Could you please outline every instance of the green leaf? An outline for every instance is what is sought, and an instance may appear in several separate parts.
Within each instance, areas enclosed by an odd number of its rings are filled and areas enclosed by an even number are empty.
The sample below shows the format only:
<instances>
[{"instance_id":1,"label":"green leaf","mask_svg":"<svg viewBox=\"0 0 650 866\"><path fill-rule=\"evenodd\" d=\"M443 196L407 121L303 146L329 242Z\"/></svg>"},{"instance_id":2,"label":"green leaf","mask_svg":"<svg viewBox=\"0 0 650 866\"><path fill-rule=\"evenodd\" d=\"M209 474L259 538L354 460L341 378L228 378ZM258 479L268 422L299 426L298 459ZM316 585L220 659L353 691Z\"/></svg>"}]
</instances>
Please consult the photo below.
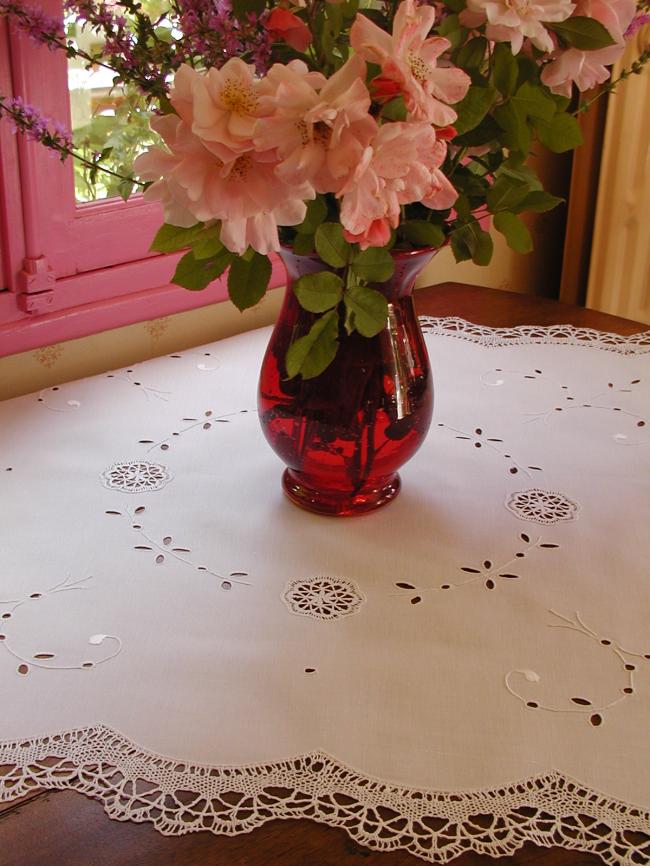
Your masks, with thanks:
<instances>
[{"instance_id":1,"label":"green leaf","mask_svg":"<svg viewBox=\"0 0 650 866\"><path fill-rule=\"evenodd\" d=\"M511 96L515 91L518 75L518 66L517 61L511 50L509 43L496 43L493 52L493 70L492 74L493 82L501 94L507 97Z\"/></svg>"},{"instance_id":2,"label":"green leaf","mask_svg":"<svg viewBox=\"0 0 650 866\"><path fill-rule=\"evenodd\" d=\"M452 50L456 50L464 43L467 32L467 30L460 25L458 13L447 16L442 20L437 28L437 34L449 40ZM462 4L457 4L460 8L453 10L456 12L463 8Z\"/></svg>"},{"instance_id":3,"label":"green leaf","mask_svg":"<svg viewBox=\"0 0 650 866\"><path fill-rule=\"evenodd\" d=\"M445 236L444 232L440 226L423 220L414 220L406 221L399 226L399 231L400 235L413 244L419 246L427 246L438 248L445 242Z\"/></svg>"},{"instance_id":4,"label":"green leaf","mask_svg":"<svg viewBox=\"0 0 650 866\"><path fill-rule=\"evenodd\" d=\"M454 141L454 145L459 145L465 147L477 147L490 143L501 135L501 129L492 116L488 114L483 119L476 127L463 135L457 137Z\"/></svg>"},{"instance_id":5,"label":"green leaf","mask_svg":"<svg viewBox=\"0 0 650 866\"><path fill-rule=\"evenodd\" d=\"M543 187L536 173L530 166L525 164L520 157L512 157L507 160L496 170L495 175L498 178L509 178L519 184L526 184L530 190L543 190Z\"/></svg>"},{"instance_id":6,"label":"green leaf","mask_svg":"<svg viewBox=\"0 0 650 866\"><path fill-rule=\"evenodd\" d=\"M133 182L125 179L120 182L117 187L120 197L123 201L127 201L131 194L133 190L134 184Z\"/></svg>"},{"instance_id":7,"label":"green leaf","mask_svg":"<svg viewBox=\"0 0 650 866\"><path fill-rule=\"evenodd\" d=\"M296 255L307 255L315 251L315 243L313 234L303 234L301 233L296 235L292 243L293 250Z\"/></svg>"},{"instance_id":8,"label":"green leaf","mask_svg":"<svg viewBox=\"0 0 650 866\"><path fill-rule=\"evenodd\" d=\"M459 135L466 133L479 125L494 103L497 93L493 87L471 86L463 99L454 105L454 109L459 116L453 125Z\"/></svg>"},{"instance_id":9,"label":"green leaf","mask_svg":"<svg viewBox=\"0 0 650 866\"><path fill-rule=\"evenodd\" d=\"M347 263L349 259L351 248L343 236L343 229L340 223L325 222L320 225L316 231L315 236L315 240L316 250L323 261L333 267L338 268L344 267Z\"/></svg>"},{"instance_id":10,"label":"green leaf","mask_svg":"<svg viewBox=\"0 0 650 866\"><path fill-rule=\"evenodd\" d=\"M305 275L296 280L293 285L293 290L301 306L307 311L317 313L324 312L336 306L341 299L343 292L343 281L338 275L328 271L321 271L316 273Z\"/></svg>"},{"instance_id":11,"label":"green leaf","mask_svg":"<svg viewBox=\"0 0 650 866\"><path fill-rule=\"evenodd\" d=\"M488 193L486 198L488 207L491 213L495 213L514 208L523 201L528 194L530 190L527 184L514 182L506 177L499 177Z\"/></svg>"},{"instance_id":12,"label":"green leaf","mask_svg":"<svg viewBox=\"0 0 650 866\"><path fill-rule=\"evenodd\" d=\"M535 125L539 141L552 152L561 153L574 149L582 144L583 138L579 123L573 116L565 113L559 113L548 123L537 121Z\"/></svg>"},{"instance_id":13,"label":"green leaf","mask_svg":"<svg viewBox=\"0 0 650 866\"><path fill-rule=\"evenodd\" d=\"M308 202L306 215L302 223L296 227L296 231L301 234L314 234L318 227L327 218L327 206L324 200L321 196L317 196L316 198Z\"/></svg>"},{"instance_id":14,"label":"green leaf","mask_svg":"<svg viewBox=\"0 0 650 866\"><path fill-rule=\"evenodd\" d=\"M222 254L212 259L204 260L197 260L192 252L188 252L178 263L172 282L192 291L202 290L214 280L222 274L234 258L234 255L225 249Z\"/></svg>"},{"instance_id":15,"label":"green leaf","mask_svg":"<svg viewBox=\"0 0 650 866\"><path fill-rule=\"evenodd\" d=\"M532 134L526 119L526 114L511 102L496 108L493 116L503 131L501 138L502 142L511 151L528 154L532 140Z\"/></svg>"},{"instance_id":16,"label":"green leaf","mask_svg":"<svg viewBox=\"0 0 650 866\"><path fill-rule=\"evenodd\" d=\"M289 348L285 361L286 370L289 378L293 378L300 373L304 379L313 378L321 374L333 360L338 350L338 314L336 310L331 310L316 320L307 334L294 341Z\"/></svg>"},{"instance_id":17,"label":"green leaf","mask_svg":"<svg viewBox=\"0 0 650 866\"><path fill-rule=\"evenodd\" d=\"M394 271L394 260L386 248L372 248L372 247L358 253L354 256L350 266L352 271L361 279L367 282L384 282L390 278Z\"/></svg>"},{"instance_id":18,"label":"green leaf","mask_svg":"<svg viewBox=\"0 0 650 866\"><path fill-rule=\"evenodd\" d=\"M454 256L457 263L464 261L471 260L472 254L468 241L471 236L471 232L466 225L452 231L450 238L451 245Z\"/></svg>"},{"instance_id":19,"label":"green leaf","mask_svg":"<svg viewBox=\"0 0 650 866\"><path fill-rule=\"evenodd\" d=\"M546 121L550 121L556 113L556 104L552 97L544 92L541 85L535 85L530 82L524 82L518 89L515 95L512 99L512 103L519 110L527 116L538 118Z\"/></svg>"},{"instance_id":20,"label":"green leaf","mask_svg":"<svg viewBox=\"0 0 650 866\"><path fill-rule=\"evenodd\" d=\"M521 218L510 212L503 212L495 215L493 220L495 228L504 235L509 247L515 251L521 253L527 253L533 250L533 242L529 230Z\"/></svg>"},{"instance_id":21,"label":"green leaf","mask_svg":"<svg viewBox=\"0 0 650 866\"><path fill-rule=\"evenodd\" d=\"M234 258L228 277L228 289L230 298L240 311L251 307L258 303L264 295L268 287L272 269L271 264L267 256L255 252L249 262L242 257Z\"/></svg>"},{"instance_id":22,"label":"green leaf","mask_svg":"<svg viewBox=\"0 0 650 866\"><path fill-rule=\"evenodd\" d=\"M467 196L464 193L459 195L454 206L458 217L463 221L469 220L472 210L472 206Z\"/></svg>"},{"instance_id":23,"label":"green leaf","mask_svg":"<svg viewBox=\"0 0 650 866\"><path fill-rule=\"evenodd\" d=\"M455 56L454 61L455 65L466 71L480 69L486 54L488 45L488 41L484 36L479 36L468 41L459 49Z\"/></svg>"},{"instance_id":24,"label":"green leaf","mask_svg":"<svg viewBox=\"0 0 650 866\"><path fill-rule=\"evenodd\" d=\"M154 238L149 250L164 253L175 252L190 247L193 240L203 231L204 223L199 223L189 228L184 228L164 223L159 229Z\"/></svg>"},{"instance_id":25,"label":"green leaf","mask_svg":"<svg viewBox=\"0 0 650 866\"><path fill-rule=\"evenodd\" d=\"M597 19L581 16L575 16L558 23L547 23L545 26L552 30L571 46L583 51L596 50L614 45L615 41L607 29Z\"/></svg>"},{"instance_id":26,"label":"green leaf","mask_svg":"<svg viewBox=\"0 0 650 866\"><path fill-rule=\"evenodd\" d=\"M407 110L403 95L399 95L385 104L380 112L380 116L383 118L394 121L405 121L407 117Z\"/></svg>"},{"instance_id":27,"label":"green leaf","mask_svg":"<svg viewBox=\"0 0 650 866\"><path fill-rule=\"evenodd\" d=\"M513 210L518 213L523 211L546 212L551 210L564 202L563 198L554 196L542 190L536 190L529 193Z\"/></svg>"},{"instance_id":28,"label":"green leaf","mask_svg":"<svg viewBox=\"0 0 650 866\"><path fill-rule=\"evenodd\" d=\"M388 311L387 300L381 292L366 286L352 286L347 288L344 297L344 302L349 315L353 316L354 327L361 335L367 337L373 337L385 327Z\"/></svg>"},{"instance_id":29,"label":"green leaf","mask_svg":"<svg viewBox=\"0 0 650 866\"><path fill-rule=\"evenodd\" d=\"M466 237L466 241L469 249L472 255L472 260L476 265L485 266L489 264L492 258L493 252L493 241L489 233L482 229L478 221L474 221L468 225L468 231Z\"/></svg>"},{"instance_id":30,"label":"green leaf","mask_svg":"<svg viewBox=\"0 0 650 866\"><path fill-rule=\"evenodd\" d=\"M197 260L201 260L214 257L220 254L225 249L220 240L220 226L214 225L207 228L194 240L191 243L192 252Z\"/></svg>"}]
</instances>

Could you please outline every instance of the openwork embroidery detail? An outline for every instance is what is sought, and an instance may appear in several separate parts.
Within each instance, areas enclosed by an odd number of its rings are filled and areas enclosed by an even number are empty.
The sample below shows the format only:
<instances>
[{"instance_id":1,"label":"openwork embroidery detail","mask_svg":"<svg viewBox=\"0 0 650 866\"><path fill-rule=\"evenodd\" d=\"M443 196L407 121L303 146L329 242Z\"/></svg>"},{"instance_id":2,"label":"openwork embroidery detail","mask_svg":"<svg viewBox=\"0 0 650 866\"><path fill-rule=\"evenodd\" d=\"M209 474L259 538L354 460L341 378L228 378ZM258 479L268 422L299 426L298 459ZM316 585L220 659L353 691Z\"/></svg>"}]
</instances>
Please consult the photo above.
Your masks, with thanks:
<instances>
[{"instance_id":1,"label":"openwork embroidery detail","mask_svg":"<svg viewBox=\"0 0 650 866\"><path fill-rule=\"evenodd\" d=\"M231 590L234 584L248 586L252 584L242 578L248 577L248 573L243 571L232 571L226 576L215 571L204 565L198 565L188 556L193 552L187 547L178 545L171 535L166 535L159 540L155 539L146 532L141 521L146 510L144 506L138 506L132 510L126 508L124 512L116 510L105 510L106 515L124 517L130 521L132 529L137 533L139 543L133 545L133 550L147 553L153 557L154 564L160 566L169 561L175 561L195 571L211 575L219 581L220 588L227 591Z\"/></svg>"},{"instance_id":2,"label":"openwork embroidery detail","mask_svg":"<svg viewBox=\"0 0 650 866\"><path fill-rule=\"evenodd\" d=\"M520 519L548 525L559 522L575 520L578 514L578 505L562 493L548 491L537 488L513 492L506 501L505 505L508 510Z\"/></svg>"},{"instance_id":3,"label":"openwork embroidery detail","mask_svg":"<svg viewBox=\"0 0 650 866\"><path fill-rule=\"evenodd\" d=\"M94 634L89 637L88 644L92 646L99 646L108 641L112 647L108 654L98 659L88 658L87 654L75 663L65 663L57 659L56 654L41 647L30 656L23 655L12 646L12 633L16 627L17 616L24 607L35 603L43 604L47 598L62 592L86 590L84 584L93 578L89 576L74 581L69 578L44 591L34 591L19 599L0 601L0 645L18 662L17 673L24 676L30 673L32 667L48 670L70 670L91 669L116 657L122 649L121 639L115 635L103 634Z\"/></svg>"},{"instance_id":4,"label":"openwork embroidery detail","mask_svg":"<svg viewBox=\"0 0 650 866\"><path fill-rule=\"evenodd\" d=\"M297 615L301 615L329 621L356 613L365 600L365 596L354 582L338 578L326 577L315 577L317 578L295 580L289 583L283 595L283 599L291 612Z\"/></svg>"},{"instance_id":5,"label":"openwork embroidery detail","mask_svg":"<svg viewBox=\"0 0 650 866\"><path fill-rule=\"evenodd\" d=\"M553 419L569 412L602 412L614 414L627 419L628 432L618 432L611 437L620 445L633 445L646 444L650 439L630 440L630 427L641 429L648 425L646 418L619 405L626 399L624 395L636 393L642 381L640 377L618 382L610 381L597 392L579 395L565 383L550 376L537 368L524 371L495 368L481 375L482 384L492 387L502 387L509 376L530 382L536 381L550 384L558 389L558 396L547 409L526 413L527 419L524 423L528 424L540 421L547 424Z\"/></svg>"},{"instance_id":6,"label":"openwork embroidery detail","mask_svg":"<svg viewBox=\"0 0 650 866\"><path fill-rule=\"evenodd\" d=\"M493 328L472 323L457 317L447 317L439 318L421 315L420 321L423 332L451 336L488 347L500 347L512 345L541 344L547 343L589 347L613 352L623 355L636 355L650 352L650 330L627 336L604 332L593 329L568 325L534 326L520 326L509 328Z\"/></svg>"},{"instance_id":7,"label":"openwork embroidery detail","mask_svg":"<svg viewBox=\"0 0 650 866\"><path fill-rule=\"evenodd\" d=\"M133 367L120 370L112 371L106 374L106 378L123 382L134 387L145 395L146 400L157 399L168 403L170 392L151 387L144 383L139 375Z\"/></svg>"},{"instance_id":8,"label":"openwork embroidery detail","mask_svg":"<svg viewBox=\"0 0 650 866\"><path fill-rule=\"evenodd\" d=\"M558 713L570 713L587 715L591 724L596 727L600 726L604 719L604 712L630 698L635 692L635 673L638 666L630 659L641 659L650 660L650 652L640 653L623 648L620 643L606 636L599 634L587 626L577 611L573 617L568 617L553 610L548 611L561 622L550 623L548 627L569 629L591 640L598 646L616 656L621 666L622 683L618 696L605 703L596 704L589 698L582 696L573 696L567 699L566 705L555 705L539 701L521 694L513 684L515 677L523 678L527 683L536 684L542 681L540 675L531 670L510 670L505 677L505 685L510 693L532 710L541 710Z\"/></svg>"},{"instance_id":9,"label":"openwork embroidery detail","mask_svg":"<svg viewBox=\"0 0 650 866\"><path fill-rule=\"evenodd\" d=\"M230 835L248 832L270 820L307 818L343 829L359 843L379 851L404 849L429 862L446 863L468 851L497 857L512 855L527 842L597 854L611 866L645 865L650 857L650 812L613 800L555 771L493 789L452 793L416 790L389 784L361 774L320 751L271 764L222 767L181 763L142 749L122 735L101 725L37 739L0 744L0 801L18 798L37 788L73 789L99 799L111 819L150 822L165 835L180 835L201 830Z\"/></svg>"},{"instance_id":10,"label":"openwork embroidery detail","mask_svg":"<svg viewBox=\"0 0 650 866\"><path fill-rule=\"evenodd\" d=\"M142 460L132 460L114 464L102 472L100 476L103 484L106 488L134 494L150 491L156 491L164 488L172 478L171 472L164 465Z\"/></svg>"},{"instance_id":11,"label":"openwork embroidery detail","mask_svg":"<svg viewBox=\"0 0 650 866\"><path fill-rule=\"evenodd\" d=\"M244 409L229 413L215 417L212 410L206 410L203 414L203 418L185 417L180 420L186 425L174 431L167 437L161 440L157 441L150 439L143 439L139 440L139 444L145 444L151 446L147 449L147 453L155 449L159 449L163 451L169 450L172 442L175 437L179 437L193 430L200 429L207 431L213 429L216 424L230 423L231 418L248 414L250 410Z\"/></svg>"},{"instance_id":12,"label":"openwork embroidery detail","mask_svg":"<svg viewBox=\"0 0 650 866\"><path fill-rule=\"evenodd\" d=\"M487 590L494 590L500 582L519 579L522 575L519 573L524 559L537 549L556 549L560 546L554 543L544 542L541 536L534 541L525 533L521 533L519 539L522 543L518 551L509 559L501 564L496 564L489 560L484 560L478 568L474 566L459 566L459 571L463 573L464 580L445 579L442 583L435 586L422 587L405 581L399 581L394 584L402 592L392 593L393 597L401 597L408 593L412 606L422 602L424 594L448 591L474 584L480 581Z\"/></svg>"},{"instance_id":13,"label":"openwork embroidery detail","mask_svg":"<svg viewBox=\"0 0 650 866\"><path fill-rule=\"evenodd\" d=\"M65 399L61 402L59 393L61 390L60 386L53 386L43 389L38 392L36 399L43 407L55 412L68 412L77 410L81 405L81 401L74 399Z\"/></svg>"},{"instance_id":14,"label":"openwork embroidery detail","mask_svg":"<svg viewBox=\"0 0 650 866\"><path fill-rule=\"evenodd\" d=\"M524 465L517 461L508 450L502 438L489 437L480 426L470 432L458 429L441 422L436 425L454 434L456 439L471 442L476 449L487 448L503 457L507 461L506 465L510 474L515 475L522 471L526 476L531 477L531 471L539 472L543 471L542 467L534 465Z\"/></svg>"},{"instance_id":15,"label":"openwork embroidery detail","mask_svg":"<svg viewBox=\"0 0 650 866\"><path fill-rule=\"evenodd\" d=\"M214 357L213 353L207 350L201 352L191 351L180 353L176 353L168 356L169 358L177 360L190 357L189 358L193 360L197 358L201 358L204 359L195 364L196 368L197 369L202 372L213 372L219 368L219 362Z\"/></svg>"}]
</instances>

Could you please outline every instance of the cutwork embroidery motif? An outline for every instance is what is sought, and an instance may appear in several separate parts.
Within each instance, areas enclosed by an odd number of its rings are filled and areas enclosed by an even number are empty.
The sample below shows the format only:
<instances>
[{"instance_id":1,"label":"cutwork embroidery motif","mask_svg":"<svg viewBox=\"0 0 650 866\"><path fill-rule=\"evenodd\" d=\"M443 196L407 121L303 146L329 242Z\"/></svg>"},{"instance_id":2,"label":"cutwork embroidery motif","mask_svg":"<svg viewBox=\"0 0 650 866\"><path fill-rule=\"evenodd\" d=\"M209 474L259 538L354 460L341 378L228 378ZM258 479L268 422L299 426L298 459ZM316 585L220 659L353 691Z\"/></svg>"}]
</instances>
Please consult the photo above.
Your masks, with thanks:
<instances>
[{"instance_id":1,"label":"cutwork embroidery motif","mask_svg":"<svg viewBox=\"0 0 650 866\"><path fill-rule=\"evenodd\" d=\"M548 627L572 630L595 642L599 646L605 648L619 660L624 682L620 689L620 694L609 702L596 705L589 698L582 696L573 696L568 699L569 706L558 706L531 699L521 694L512 683L516 674L524 678L526 682L534 684L541 682L541 677L535 671L518 669L509 671L505 676L505 686L510 693L530 709L559 713L568 713L588 715L590 723L597 728L603 723L605 711L610 709L628 699L635 693L635 674L637 667L630 658L650 660L650 653L640 653L623 648L620 643L608 637L599 634L586 625L578 611L572 619L549 608L549 613L558 618L561 622L549 623Z\"/></svg>"},{"instance_id":2,"label":"cutwork embroidery motif","mask_svg":"<svg viewBox=\"0 0 650 866\"><path fill-rule=\"evenodd\" d=\"M173 477L169 471L164 465L142 460L133 460L114 464L102 472L100 476L103 484L106 488L132 494L159 490L165 487Z\"/></svg>"},{"instance_id":3,"label":"cutwork embroidery motif","mask_svg":"<svg viewBox=\"0 0 650 866\"><path fill-rule=\"evenodd\" d=\"M187 425L171 433L171 435L157 442L151 439L143 439L139 440L139 444L145 444L151 446L147 449L147 453L158 448L163 451L169 450L173 437L179 437L188 432L195 429L200 428L204 430L210 430L216 424L230 423L230 419L238 416L247 414L251 411L247 409L243 409L236 412L229 413L215 417L212 410L206 410L201 418L185 417L180 420Z\"/></svg>"},{"instance_id":4,"label":"cutwork embroidery motif","mask_svg":"<svg viewBox=\"0 0 650 866\"><path fill-rule=\"evenodd\" d=\"M481 581L487 590L494 590L501 579L509 580L518 579L522 576L512 570L516 563L524 559L535 549L557 549L560 545L553 543L543 542L541 536L534 541L525 533L521 533L519 539L523 542L522 549L518 551L508 560L500 565L496 565L490 560L485 559L479 568L472 566L463 566L458 569L462 572L473 576L464 580L455 582L448 580L436 586L420 587L412 583L401 581L394 583L403 592L391 594L395 597L405 596L405 592L410 595L410 602L413 606L423 601L422 594L457 589Z\"/></svg>"},{"instance_id":5,"label":"cutwork embroidery motif","mask_svg":"<svg viewBox=\"0 0 650 866\"><path fill-rule=\"evenodd\" d=\"M159 542L146 533L141 522L142 516L146 510L144 506L139 506L132 510L125 509L126 513L116 510L106 510L105 515L125 517L130 520L132 529L136 531L141 543L133 545L134 550L152 553L155 565L161 566L169 559L175 560L196 571L206 573L219 580L221 590L231 591L233 584L248 586L252 585L242 578L248 577L248 573L243 571L232 571L227 577L203 565L197 565L186 555L191 553L190 548L178 546L171 535L164 536Z\"/></svg>"},{"instance_id":6,"label":"cutwork embroidery motif","mask_svg":"<svg viewBox=\"0 0 650 866\"><path fill-rule=\"evenodd\" d=\"M30 656L24 656L12 647L11 634L17 613L26 605L37 603L42 604L45 599L61 592L86 590L88 587L81 585L92 579L92 575L73 581L69 578L43 592L35 591L22 598L0 601L0 608L5 608L0 616L0 645L19 662L17 672L23 676L29 674L33 667L48 670L72 670L91 669L116 657L122 649L122 641L118 636L107 634L94 634L89 637L88 644L92 646L98 646L113 640L113 650L105 657L95 660L87 659L71 664L64 664L59 662L55 653L41 649Z\"/></svg>"},{"instance_id":7,"label":"cutwork embroidery motif","mask_svg":"<svg viewBox=\"0 0 650 866\"><path fill-rule=\"evenodd\" d=\"M640 429L647 427L646 418L619 405L608 405L607 400L615 395L624 395L633 393L641 383L641 378L636 378L622 382L608 381L606 387L591 396L575 396L568 385L546 374L540 369L532 369L525 371L495 368L481 375L482 384L494 387L502 387L506 382L506 377L516 377L523 380L548 383L558 388L562 393L550 408L539 411L525 413L527 417L526 424L542 421L546 424L552 419L563 413L574 411L594 411L616 413L623 417L630 419L629 423ZM629 432L616 432L612 438L620 445L646 445L649 439L631 441Z\"/></svg>"},{"instance_id":8,"label":"cutwork embroidery motif","mask_svg":"<svg viewBox=\"0 0 650 866\"><path fill-rule=\"evenodd\" d=\"M513 514L520 519L548 525L563 521L576 520L578 513L578 505L562 493L544 490L536 488L518 491L511 494L505 503L505 507Z\"/></svg>"},{"instance_id":9,"label":"cutwork embroidery motif","mask_svg":"<svg viewBox=\"0 0 650 866\"><path fill-rule=\"evenodd\" d=\"M506 459L509 473L516 476L520 471L531 478L531 471L542 472L542 467L531 465L523 465L514 459L512 455L506 449L503 438L487 437L482 428L478 427L471 432L464 431L450 426L440 421L437 426L454 433L457 440L463 440L472 442L475 448L479 449L486 447L490 449Z\"/></svg>"},{"instance_id":10,"label":"cutwork embroidery motif","mask_svg":"<svg viewBox=\"0 0 650 866\"><path fill-rule=\"evenodd\" d=\"M357 613L366 598L356 584L349 580L324 576L308 579L298 579L290 582L283 595L283 599L289 610L296 615L308 616L317 619L329 621Z\"/></svg>"}]
</instances>

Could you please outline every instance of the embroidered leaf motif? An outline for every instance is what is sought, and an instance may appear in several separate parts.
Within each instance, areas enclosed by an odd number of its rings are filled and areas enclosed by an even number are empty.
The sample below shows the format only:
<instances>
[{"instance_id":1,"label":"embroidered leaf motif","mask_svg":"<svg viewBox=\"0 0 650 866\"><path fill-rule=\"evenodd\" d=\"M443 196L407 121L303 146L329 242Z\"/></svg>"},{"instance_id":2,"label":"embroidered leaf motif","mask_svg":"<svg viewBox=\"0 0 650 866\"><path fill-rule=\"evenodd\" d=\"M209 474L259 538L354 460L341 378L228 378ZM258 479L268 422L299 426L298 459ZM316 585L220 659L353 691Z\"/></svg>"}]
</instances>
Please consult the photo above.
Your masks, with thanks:
<instances>
[{"instance_id":1,"label":"embroidered leaf motif","mask_svg":"<svg viewBox=\"0 0 650 866\"><path fill-rule=\"evenodd\" d=\"M584 698L578 697L572 697L571 700L574 703L581 706L591 706L592 704L593 703L589 700Z\"/></svg>"},{"instance_id":2,"label":"embroidered leaf motif","mask_svg":"<svg viewBox=\"0 0 650 866\"><path fill-rule=\"evenodd\" d=\"M410 599L410 603L414 605L420 603L423 599L419 596L415 596Z\"/></svg>"},{"instance_id":3,"label":"embroidered leaf motif","mask_svg":"<svg viewBox=\"0 0 650 866\"><path fill-rule=\"evenodd\" d=\"M165 558L163 554L159 554L156 558L155 560L156 564L161 564L164 562Z\"/></svg>"},{"instance_id":4,"label":"embroidered leaf motif","mask_svg":"<svg viewBox=\"0 0 650 866\"><path fill-rule=\"evenodd\" d=\"M590 717L590 721L593 726L599 726L601 725L603 720L601 715L597 713L595 714L594 714Z\"/></svg>"},{"instance_id":5,"label":"embroidered leaf motif","mask_svg":"<svg viewBox=\"0 0 650 866\"><path fill-rule=\"evenodd\" d=\"M527 534L523 533L520 536L520 537L524 542L528 543L530 542L530 538Z\"/></svg>"},{"instance_id":6,"label":"embroidered leaf motif","mask_svg":"<svg viewBox=\"0 0 650 866\"><path fill-rule=\"evenodd\" d=\"M38 653L33 656L34 659L50 659L55 658L55 654L51 653Z\"/></svg>"},{"instance_id":7,"label":"embroidered leaf motif","mask_svg":"<svg viewBox=\"0 0 650 866\"><path fill-rule=\"evenodd\" d=\"M415 589L415 586L409 583L403 582L397 582L395 585L400 588L409 589Z\"/></svg>"},{"instance_id":8,"label":"embroidered leaf motif","mask_svg":"<svg viewBox=\"0 0 650 866\"><path fill-rule=\"evenodd\" d=\"M546 548L550 549L554 548L558 548L560 546L557 544L547 543L543 543L539 546L542 548Z\"/></svg>"}]
</instances>

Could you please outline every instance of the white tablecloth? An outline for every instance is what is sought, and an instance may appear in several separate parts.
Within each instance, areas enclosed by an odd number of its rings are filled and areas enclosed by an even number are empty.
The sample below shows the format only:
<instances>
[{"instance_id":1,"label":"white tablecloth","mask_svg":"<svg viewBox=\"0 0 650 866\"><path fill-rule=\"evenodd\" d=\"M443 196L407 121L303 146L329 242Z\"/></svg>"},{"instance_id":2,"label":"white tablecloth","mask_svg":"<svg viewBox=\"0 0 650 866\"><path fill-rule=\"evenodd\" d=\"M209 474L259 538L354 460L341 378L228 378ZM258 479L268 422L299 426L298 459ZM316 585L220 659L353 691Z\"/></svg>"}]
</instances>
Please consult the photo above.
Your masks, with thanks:
<instances>
[{"instance_id":1,"label":"white tablecloth","mask_svg":"<svg viewBox=\"0 0 650 866\"><path fill-rule=\"evenodd\" d=\"M593 851L612 864L650 863L650 333L626 338L565 326L490 330L454 318L423 321L437 389L434 421L428 440L402 472L403 490L395 502L377 513L356 519L322 518L296 509L280 492L281 465L262 438L255 409L257 374L269 333L266 329L6 402L0 406L0 796L9 800L36 786L76 789L100 798L111 816L151 821L164 833L247 831L271 817L307 817L342 827L363 843L382 849L404 847L428 860L445 861L468 849L506 855L528 840Z\"/></svg>"}]
</instances>

